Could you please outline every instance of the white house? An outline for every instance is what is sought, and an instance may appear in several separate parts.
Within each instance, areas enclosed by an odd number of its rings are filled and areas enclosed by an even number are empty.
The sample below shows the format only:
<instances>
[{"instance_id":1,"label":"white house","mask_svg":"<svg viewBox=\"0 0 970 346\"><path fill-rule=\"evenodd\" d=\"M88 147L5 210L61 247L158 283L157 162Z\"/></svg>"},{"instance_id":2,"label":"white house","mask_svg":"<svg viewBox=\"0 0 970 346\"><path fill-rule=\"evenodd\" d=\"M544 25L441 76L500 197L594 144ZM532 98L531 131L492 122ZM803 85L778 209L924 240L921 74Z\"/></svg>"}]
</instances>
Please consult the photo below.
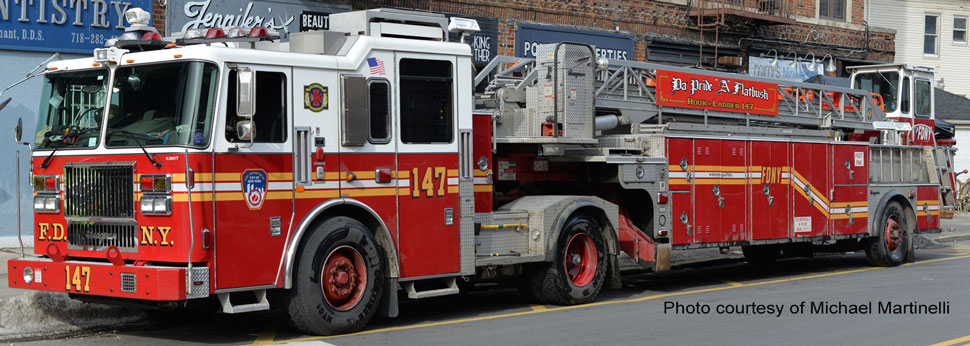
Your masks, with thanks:
<instances>
[{"instance_id":1,"label":"white house","mask_svg":"<svg viewBox=\"0 0 970 346\"><path fill-rule=\"evenodd\" d=\"M927 66L936 68L937 87L951 93L966 97L970 95L970 22L970 1L962 0L869 0L871 5L869 15L870 27L891 28L896 29L895 44L895 62ZM956 170L970 169L970 109L939 111L940 107L952 107L953 103L942 103L937 105L937 116L956 125L956 136L958 151L955 160Z\"/></svg>"}]
</instances>

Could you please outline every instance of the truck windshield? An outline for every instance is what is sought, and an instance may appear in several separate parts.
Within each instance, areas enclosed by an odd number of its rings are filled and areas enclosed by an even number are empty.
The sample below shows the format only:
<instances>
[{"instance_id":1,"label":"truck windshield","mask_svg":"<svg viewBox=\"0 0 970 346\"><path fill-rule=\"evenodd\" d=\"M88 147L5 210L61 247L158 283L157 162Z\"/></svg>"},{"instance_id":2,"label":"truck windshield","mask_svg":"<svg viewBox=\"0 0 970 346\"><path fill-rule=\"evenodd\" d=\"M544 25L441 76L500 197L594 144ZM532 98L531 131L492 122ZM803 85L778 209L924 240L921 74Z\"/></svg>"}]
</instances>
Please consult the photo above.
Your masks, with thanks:
<instances>
[{"instance_id":1,"label":"truck windshield","mask_svg":"<svg viewBox=\"0 0 970 346\"><path fill-rule=\"evenodd\" d=\"M108 112L106 147L153 146L181 146L204 147L208 145L213 111L218 69L214 64L201 62L180 62L120 67L115 72L111 101Z\"/></svg>"},{"instance_id":2,"label":"truck windshield","mask_svg":"<svg viewBox=\"0 0 970 346\"><path fill-rule=\"evenodd\" d=\"M894 112L897 108L899 91L898 93L899 76L897 72L873 72L869 73L860 73L856 75L854 83L855 88L865 90L869 92L881 95L883 99L885 113Z\"/></svg>"},{"instance_id":3,"label":"truck windshield","mask_svg":"<svg viewBox=\"0 0 970 346\"><path fill-rule=\"evenodd\" d=\"M39 109L37 131L34 139L35 147L39 149L66 148L92 148L98 145L108 78L108 69L92 70L46 74Z\"/></svg>"}]
</instances>

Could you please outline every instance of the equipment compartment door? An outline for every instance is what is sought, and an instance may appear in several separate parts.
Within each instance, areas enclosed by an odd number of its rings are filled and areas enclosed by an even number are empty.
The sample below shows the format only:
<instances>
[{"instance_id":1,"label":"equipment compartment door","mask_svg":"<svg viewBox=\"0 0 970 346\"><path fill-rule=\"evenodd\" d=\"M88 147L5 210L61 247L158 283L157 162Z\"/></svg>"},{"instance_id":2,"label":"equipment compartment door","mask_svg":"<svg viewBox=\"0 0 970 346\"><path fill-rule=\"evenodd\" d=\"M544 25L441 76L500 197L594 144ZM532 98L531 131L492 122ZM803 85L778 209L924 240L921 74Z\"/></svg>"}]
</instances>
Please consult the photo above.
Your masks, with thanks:
<instances>
[{"instance_id":1,"label":"equipment compartment door","mask_svg":"<svg viewBox=\"0 0 970 346\"><path fill-rule=\"evenodd\" d=\"M793 237L823 236L827 234L828 224L828 213L829 169L829 158L827 154L827 144L817 143L793 143L792 167L791 180L793 213L792 218Z\"/></svg>"},{"instance_id":2,"label":"equipment compartment door","mask_svg":"<svg viewBox=\"0 0 970 346\"><path fill-rule=\"evenodd\" d=\"M790 191L788 187L790 178L789 153L789 142L774 142L752 141L750 149L751 163L751 179L750 192L751 208L750 212L751 220L752 239L756 240L771 239L781 239L790 237L789 228L790 215L789 202Z\"/></svg>"},{"instance_id":3,"label":"equipment compartment door","mask_svg":"<svg viewBox=\"0 0 970 346\"><path fill-rule=\"evenodd\" d=\"M458 187L459 179L459 133L457 129L459 105L464 101L455 96L459 87L457 81L464 79L456 73L456 59L452 57L417 54L400 54L396 56L399 85L396 89L398 109L400 115L398 143L398 169L407 173L408 179L399 179L399 250L401 262L401 278L407 278L460 272L459 241L459 228L460 212Z\"/></svg>"},{"instance_id":4,"label":"equipment compartment door","mask_svg":"<svg viewBox=\"0 0 970 346\"><path fill-rule=\"evenodd\" d=\"M720 217L722 209L720 205L723 197L721 190L721 140L701 140L694 140L694 170L693 189L694 208L695 214L693 218L694 222L694 242L720 242L722 226Z\"/></svg>"},{"instance_id":5,"label":"equipment compartment door","mask_svg":"<svg viewBox=\"0 0 970 346\"><path fill-rule=\"evenodd\" d=\"M867 193L868 189L868 145L832 144L831 148L833 157L832 165L833 173L833 199L830 208L830 218L832 222L831 235L837 235L867 233L868 209Z\"/></svg>"},{"instance_id":6,"label":"equipment compartment door","mask_svg":"<svg viewBox=\"0 0 970 346\"><path fill-rule=\"evenodd\" d=\"M681 138L668 138L667 148L669 179L669 188L671 192L671 204L673 221L672 226L672 244L677 245L689 244L693 242L693 209L691 193L693 179L689 176L693 173L693 144L691 139Z\"/></svg>"},{"instance_id":7,"label":"equipment compartment door","mask_svg":"<svg viewBox=\"0 0 970 346\"><path fill-rule=\"evenodd\" d=\"M747 169L745 156L746 152L745 147L746 141L736 140L722 140L720 144L720 166L717 186L720 190L720 195L717 201L720 215L720 236L712 240L722 242L747 240L745 225L746 221L746 199Z\"/></svg>"},{"instance_id":8,"label":"equipment compartment door","mask_svg":"<svg viewBox=\"0 0 970 346\"><path fill-rule=\"evenodd\" d=\"M832 235L841 235L867 233L868 217L868 209L866 200L868 188L865 186L835 186L833 196L832 207L830 217L832 220Z\"/></svg>"},{"instance_id":9,"label":"equipment compartment door","mask_svg":"<svg viewBox=\"0 0 970 346\"><path fill-rule=\"evenodd\" d=\"M291 95L293 91L290 67L250 66L255 73L255 112L252 119L255 131L252 141L238 138L236 123L247 120L236 116L237 72L231 69L222 80L227 95L221 102L224 106L226 123L216 127L216 137L222 147L215 156L214 197L216 203L215 256L215 271L216 289L223 289L270 285L276 282L281 258L293 215L293 132Z\"/></svg>"}]
</instances>

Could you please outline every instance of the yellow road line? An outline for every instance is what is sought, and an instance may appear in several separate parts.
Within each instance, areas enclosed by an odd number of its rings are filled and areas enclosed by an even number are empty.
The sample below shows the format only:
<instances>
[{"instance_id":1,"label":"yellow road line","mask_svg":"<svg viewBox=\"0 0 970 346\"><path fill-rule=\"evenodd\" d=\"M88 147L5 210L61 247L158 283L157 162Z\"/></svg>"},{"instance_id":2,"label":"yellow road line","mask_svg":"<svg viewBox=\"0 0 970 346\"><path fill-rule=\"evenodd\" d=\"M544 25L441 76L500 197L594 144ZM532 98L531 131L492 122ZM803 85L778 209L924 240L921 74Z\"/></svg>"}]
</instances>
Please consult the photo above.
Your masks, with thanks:
<instances>
[{"instance_id":1,"label":"yellow road line","mask_svg":"<svg viewBox=\"0 0 970 346\"><path fill-rule=\"evenodd\" d=\"M931 346L948 346L963 342L970 341L970 335L958 338L949 340L934 344L930 345Z\"/></svg>"},{"instance_id":2,"label":"yellow road line","mask_svg":"<svg viewBox=\"0 0 970 346\"><path fill-rule=\"evenodd\" d=\"M267 329L260 334L257 338L255 342L250 345L261 345L272 344L277 333L277 326L274 324L273 326Z\"/></svg>"},{"instance_id":3,"label":"yellow road line","mask_svg":"<svg viewBox=\"0 0 970 346\"><path fill-rule=\"evenodd\" d=\"M529 304L530 308L534 311L544 311L549 309L546 306L537 304Z\"/></svg>"},{"instance_id":4,"label":"yellow road line","mask_svg":"<svg viewBox=\"0 0 970 346\"><path fill-rule=\"evenodd\" d=\"M330 339L340 337L363 335L448 325L529 315L553 311L558 311L587 308L625 303L632 303L693 294L713 292L743 287L749 287L819 278L885 269L887 267L869 267L865 268L800 276L788 278L748 283L737 283L737 285L720 286L716 287L679 292L659 294L635 298L619 300L597 302L580 305L553 307L540 310L532 309L528 311L524 311L485 316L466 318L402 326L381 328L346 334L327 336L314 336L251 344L253 345L277 344L304 341ZM921 264L961 259L970 258L970 255L962 255L904 264L904 265ZM938 346L951 345L961 341L970 340L970 336L965 340L961 339L949 344L939 344L930 346Z\"/></svg>"},{"instance_id":5,"label":"yellow road line","mask_svg":"<svg viewBox=\"0 0 970 346\"><path fill-rule=\"evenodd\" d=\"M737 287L742 286L744 286L744 284L734 281L723 279L721 281L726 284Z\"/></svg>"}]
</instances>

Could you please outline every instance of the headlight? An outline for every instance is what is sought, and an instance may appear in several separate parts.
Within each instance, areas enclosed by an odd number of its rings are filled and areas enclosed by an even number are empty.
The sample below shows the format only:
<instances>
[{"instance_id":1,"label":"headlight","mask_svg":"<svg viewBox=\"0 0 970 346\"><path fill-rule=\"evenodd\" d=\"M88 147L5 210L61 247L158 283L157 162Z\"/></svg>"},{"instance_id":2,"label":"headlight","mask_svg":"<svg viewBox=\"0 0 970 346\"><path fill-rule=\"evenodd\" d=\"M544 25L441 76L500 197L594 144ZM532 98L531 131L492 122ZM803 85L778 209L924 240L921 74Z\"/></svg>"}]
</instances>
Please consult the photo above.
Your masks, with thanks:
<instances>
[{"instance_id":1,"label":"headlight","mask_svg":"<svg viewBox=\"0 0 970 346\"><path fill-rule=\"evenodd\" d=\"M35 211L45 211L45 197L41 196L34 196L34 207Z\"/></svg>"},{"instance_id":2,"label":"headlight","mask_svg":"<svg viewBox=\"0 0 970 346\"><path fill-rule=\"evenodd\" d=\"M143 195L140 204L141 213L147 215L166 215L171 214L171 196L147 195Z\"/></svg>"},{"instance_id":3,"label":"headlight","mask_svg":"<svg viewBox=\"0 0 970 346\"><path fill-rule=\"evenodd\" d=\"M154 208L153 208L155 213L160 213L164 214L169 212L168 203L167 204L168 199L165 197L158 197L154 198Z\"/></svg>"},{"instance_id":4,"label":"headlight","mask_svg":"<svg viewBox=\"0 0 970 346\"><path fill-rule=\"evenodd\" d=\"M144 214L149 214L153 212L153 198L145 196L143 196L140 203L141 207L141 212Z\"/></svg>"},{"instance_id":5,"label":"headlight","mask_svg":"<svg viewBox=\"0 0 970 346\"><path fill-rule=\"evenodd\" d=\"M46 198L45 199L45 209L48 211L55 211L57 208L57 197L48 197Z\"/></svg>"},{"instance_id":6,"label":"headlight","mask_svg":"<svg viewBox=\"0 0 970 346\"><path fill-rule=\"evenodd\" d=\"M55 195L39 194L34 197L34 211L41 213L55 213L59 212L60 202L60 197Z\"/></svg>"},{"instance_id":7,"label":"headlight","mask_svg":"<svg viewBox=\"0 0 970 346\"><path fill-rule=\"evenodd\" d=\"M33 274L33 270L29 267L25 267L23 271L23 278L25 283L29 284L33 282L33 278L34 278Z\"/></svg>"}]
</instances>

